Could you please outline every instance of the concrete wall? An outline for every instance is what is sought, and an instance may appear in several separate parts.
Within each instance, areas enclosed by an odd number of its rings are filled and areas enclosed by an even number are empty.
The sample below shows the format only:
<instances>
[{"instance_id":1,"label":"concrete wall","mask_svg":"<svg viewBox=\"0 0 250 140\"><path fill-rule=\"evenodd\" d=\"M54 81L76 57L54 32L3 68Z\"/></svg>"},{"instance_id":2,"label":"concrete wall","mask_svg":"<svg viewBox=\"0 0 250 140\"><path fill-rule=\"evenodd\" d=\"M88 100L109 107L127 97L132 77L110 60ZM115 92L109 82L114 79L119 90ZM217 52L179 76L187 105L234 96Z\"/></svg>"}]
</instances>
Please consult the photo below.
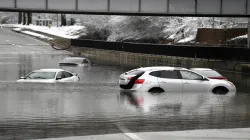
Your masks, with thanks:
<instances>
[{"instance_id":1,"label":"concrete wall","mask_svg":"<svg viewBox=\"0 0 250 140\"><path fill-rule=\"evenodd\" d=\"M249 66L248 65L244 65L236 62L231 62L215 60L199 59L180 57L176 57L157 55L143 54L135 53L131 53L119 51L115 51L98 49L94 49L82 47L80 48L73 48L72 50L74 53L87 56L94 61L96 60L100 60L107 64L120 65L125 65L129 66L138 67L143 66L141 67L150 66L177 66L189 68L192 67L203 67L221 70L239 72L250 72Z\"/></svg>"}]
</instances>

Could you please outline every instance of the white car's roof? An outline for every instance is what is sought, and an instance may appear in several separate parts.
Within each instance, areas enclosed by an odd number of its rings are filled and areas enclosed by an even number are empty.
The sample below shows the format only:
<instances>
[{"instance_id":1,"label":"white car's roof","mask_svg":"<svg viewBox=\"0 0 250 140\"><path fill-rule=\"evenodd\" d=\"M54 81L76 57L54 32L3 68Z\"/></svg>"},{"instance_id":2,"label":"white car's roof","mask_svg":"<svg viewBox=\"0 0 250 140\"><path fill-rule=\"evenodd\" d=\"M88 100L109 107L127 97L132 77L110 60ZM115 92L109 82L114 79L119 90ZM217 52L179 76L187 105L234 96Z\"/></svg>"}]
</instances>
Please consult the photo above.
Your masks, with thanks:
<instances>
[{"instance_id":1,"label":"white car's roof","mask_svg":"<svg viewBox=\"0 0 250 140\"><path fill-rule=\"evenodd\" d=\"M211 71L213 69L205 68L190 68L190 70L205 71Z\"/></svg>"},{"instance_id":2,"label":"white car's roof","mask_svg":"<svg viewBox=\"0 0 250 140\"><path fill-rule=\"evenodd\" d=\"M65 71L62 69L42 69L38 70L33 71L35 72L56 72Z\"/></svg>"},{"instance_id":3,"label":"white car's roof","mask_svg":"<svg viewBox=\"0 0 250 140\"><path fill-rule=\"evenodd\" d=\"M140 70L148 71L151 70L178 70L176 69L181 70L188 70L185 68L180 67L176 67L162 66L157 66L153 67L144 67L137 69Z\"/></svg>"}]
</instances>

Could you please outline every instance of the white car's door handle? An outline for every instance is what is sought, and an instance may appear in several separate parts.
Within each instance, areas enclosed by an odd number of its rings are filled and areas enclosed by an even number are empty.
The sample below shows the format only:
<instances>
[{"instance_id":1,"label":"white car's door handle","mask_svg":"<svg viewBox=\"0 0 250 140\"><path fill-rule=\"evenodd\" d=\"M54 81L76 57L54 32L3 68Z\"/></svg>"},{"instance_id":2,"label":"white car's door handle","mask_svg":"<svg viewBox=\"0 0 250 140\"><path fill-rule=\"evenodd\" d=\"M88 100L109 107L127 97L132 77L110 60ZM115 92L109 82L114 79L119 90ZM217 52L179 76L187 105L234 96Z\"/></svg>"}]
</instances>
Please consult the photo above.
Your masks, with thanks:
<instances>
[{"instance_id":1,"label":"white car's door handle","mask_svg":"<svg viewBox=\"0 0 250 140\"><path fill-rule=\"evenodd\" d=\"M191 83L185 82L183 83L185 84L189 84Z\"/></svg>"},{"instance_id":2,"label":"white car's door handle","mask_svg":"<svg viewBox=\"0 0 250 140\"><path fill-rule=\"evenodd\" d=\"M166 83L168 82L162 81L160 82L162 83Z\"/></svg>"}]
</instances>

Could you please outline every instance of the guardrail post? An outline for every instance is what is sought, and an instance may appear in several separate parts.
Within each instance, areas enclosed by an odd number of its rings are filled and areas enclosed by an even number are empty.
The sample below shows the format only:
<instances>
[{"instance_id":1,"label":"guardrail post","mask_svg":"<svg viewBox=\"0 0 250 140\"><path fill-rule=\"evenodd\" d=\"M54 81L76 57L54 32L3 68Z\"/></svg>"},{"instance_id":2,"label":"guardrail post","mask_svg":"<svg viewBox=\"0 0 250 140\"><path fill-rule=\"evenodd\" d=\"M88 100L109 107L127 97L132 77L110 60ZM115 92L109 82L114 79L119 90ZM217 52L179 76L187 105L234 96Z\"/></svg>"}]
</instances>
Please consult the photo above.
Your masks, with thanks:
<instances>
[{"instance_id":1,"label":"guardrail post","mask_svg":"<svg viewBox=\"0 0 250 140\"><path fill-rule=\"evenodd\" d=\"M17 8L17 0L14 0L14 8Z\"/></svg>"},{"instance_id":2,"label":"guardrail post","mask_svg":"<svg viewBox=\"0 0 250 140\"><path fill-rule=\"evenodd\" d=\"M78 0L76 0L75 2L76 6L75 4L75 9L77 12L78 8Z\"/></svg>"},{"instance_id":3,"label":"guardrail post","mask_svg":"<svg viewBox=\"0 0 250 140\"><path fill-rule=\"evenodd\" d=\"M48 9L48 0L45 0L46 9Z\"/></svg>"},{"instance_id":4,"label":"guardrail post","mask_svg":"<svg viewBox=\"0 0 250 140\"><path fill-rule=\"evenodd\" d=\"M137 1L139 2L138 8L138 12L141 12L141 0Z\"/></svg>"},{"instance_id":5,"label":"guardrail post","mask_svg":"<svg viewBox=\"0 0 250 140\"><path fill-rule=\"evenodd\" d=\"M110 0L107 0L107 11L110 11Z\"/></svg>"},{"instance_id":6,"label":"guardrail post","mask_svg":"<svg viewBox=\"0 0 250 140\"><path fill-rule=\"evenodd\" d=\"M221 1L220 4L220 14L222 14L223 10L223 0L219 0Z\"/></svg>"},{"instance_id":7,"label":"guardrail post","mask_svg":"<svg viewBox=\"0 0 250 140\"><path fill-rule=\"evenodd\" d=\"M169 0L167 0L167 12L168 14L170 10L169 9L170 7Z\"/></svg>"}]
</instances>

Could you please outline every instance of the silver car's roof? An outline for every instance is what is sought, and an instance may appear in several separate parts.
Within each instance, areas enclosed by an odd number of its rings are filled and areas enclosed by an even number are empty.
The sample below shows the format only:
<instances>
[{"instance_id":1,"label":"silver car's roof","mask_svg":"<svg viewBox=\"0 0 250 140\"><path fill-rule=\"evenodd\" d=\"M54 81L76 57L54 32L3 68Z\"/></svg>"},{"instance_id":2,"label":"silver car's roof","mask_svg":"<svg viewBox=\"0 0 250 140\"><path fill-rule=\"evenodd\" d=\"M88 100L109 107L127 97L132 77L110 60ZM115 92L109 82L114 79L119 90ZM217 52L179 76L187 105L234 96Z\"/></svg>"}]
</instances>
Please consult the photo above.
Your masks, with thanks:
<instances>
[{"instance_id":1,"label":"silver car's roof","mask_svg":"<svg viewBox=\"0 0 250 140\"><path fill-rule=\"evenodd\" d=\"M211 71L213 69L207 68L190 68L190 70L203 71Z\"/></svg>"}]
</instances>

